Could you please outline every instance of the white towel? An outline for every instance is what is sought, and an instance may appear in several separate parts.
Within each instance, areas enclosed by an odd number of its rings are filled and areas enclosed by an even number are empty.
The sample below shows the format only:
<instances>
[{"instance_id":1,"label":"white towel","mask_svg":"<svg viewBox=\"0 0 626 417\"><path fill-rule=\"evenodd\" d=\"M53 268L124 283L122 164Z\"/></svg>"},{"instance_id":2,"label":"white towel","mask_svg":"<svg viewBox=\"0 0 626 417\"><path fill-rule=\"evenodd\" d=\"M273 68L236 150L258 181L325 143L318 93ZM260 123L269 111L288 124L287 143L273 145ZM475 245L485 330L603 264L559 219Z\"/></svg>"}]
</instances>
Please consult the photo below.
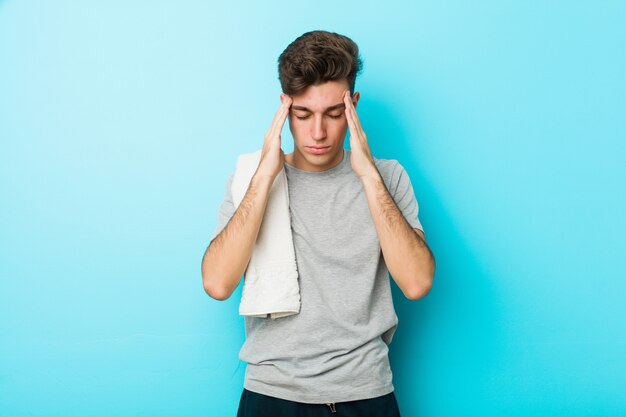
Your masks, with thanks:
<instances>
[{"instance_id":1,"label":"white towel","mask_svg":"<svg viewBox=\"0 0 626 417\"><path fill-rule=\"evenodd\" d=\"M264 215L247 270L244 275L244 285L239 310L240 315L275 319L299 313L300 309L300 296L297 267L291 229L288 188L284 166L273 182ZM251 180L259 164L262 150L251 153L243 154L238 157L237 164L231 187L231 191L235 208L241 203Z\"/></svg>"}]
</instances>

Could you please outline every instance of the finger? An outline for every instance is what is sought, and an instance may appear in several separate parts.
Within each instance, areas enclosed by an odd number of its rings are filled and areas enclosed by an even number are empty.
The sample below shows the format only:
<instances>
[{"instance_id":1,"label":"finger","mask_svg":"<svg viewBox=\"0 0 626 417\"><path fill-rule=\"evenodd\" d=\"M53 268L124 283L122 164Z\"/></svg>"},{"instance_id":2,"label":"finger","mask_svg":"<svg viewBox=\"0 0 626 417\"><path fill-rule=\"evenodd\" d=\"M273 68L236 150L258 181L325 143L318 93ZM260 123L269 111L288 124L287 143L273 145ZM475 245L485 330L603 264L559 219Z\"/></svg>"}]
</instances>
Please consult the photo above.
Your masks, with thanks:
<instances>
[{"instance_id":1,"label":"finger","mask_svg":"<svg viewBox=\"0 0 626 417\"><path fill-rule=\"evenodd\" d=\"M360 140L365 140L365 135L361 125L350 95L348 90L345 101L347 107L346 111L349 122L351 121L351 133L354 133Z\"/></svg>"},{"instance_id":2,"label":"finger","mask_svg":"<svg viewBox=\"0 0 626 417\"><path fill-rule=\"evenodd\" d=\"M282 130L284 125L289 109L292 100L287 95L287 98L283 99L281 105L277 111L275 115L271 125L267 132L267 136L271 138L277 137Z\"/></svg>"},{"instance_id":3,"label":"finger","mask_svg":"<svg viewBox=\"0 0 626 417\"><path fill-rule=\"evenodd\" d=\"M347 101L349 109L349 112L353 121L353 124L356 130L360 136L364 136L361 134L364 133L353 102L349 92L349 90L348 89L347 97L348 97L346 101Z\"/></svg>"},{"instance_id":4,"label":"finger","mask_svg":"<svg viewBox=\"0 0 626 417\"><path fill-rule=\"evenodd\" d=\"M343 99L345 107L344 112L344 113L346 117L350 131L351 135L354 128L353 122L351 116L348 101L347 96L345 93Z\"/></svg>"},{"instance_id":5,"label":"finger","mask_svg":"<svg viewBox=\"0 0 626 417\"><path fill-rule=\"evenodd\" d=\"M351 103L349 90L347 90L344 92L343 99L345 105L345 109L346 113L349 109Z\"/></svg>"},{"instance_id":6,"label":"finger","mask_svg":"<svg viewBox=\"0 0 626 417\"><path fill-rule=\"evenodd\" d=\"M278 121L276 135L279 137L285 123L286 119L289 114L292 101L292 100L289 96L285 96L284 100L283 98L282 111Z\"/></svg>"},{"instance_id":7,"label":"finger","mask_svg":"<svg viewBox=\"0 0 626 417\"><path fill-rule=\"evenodd\" d=\"M286 100L282 100L282 103L275 115L270 128L271 135L276 134L277 131L281 130L289 110L289 102Z\"/></svg>"},{"instance_id":8,"label":"finger","mask_svg":"<svg viewBox=\"0 0 626 417\"><path fill-rule=\"evenodd\" d=\"M344 102L346 106L345 112L349 127L350 131L351 137L358 137L359 133L358 132L357 126L354 119L353 113L351 109L351 103L349 98L349 94L344 95Z\"/></svg>"}]
</instances>

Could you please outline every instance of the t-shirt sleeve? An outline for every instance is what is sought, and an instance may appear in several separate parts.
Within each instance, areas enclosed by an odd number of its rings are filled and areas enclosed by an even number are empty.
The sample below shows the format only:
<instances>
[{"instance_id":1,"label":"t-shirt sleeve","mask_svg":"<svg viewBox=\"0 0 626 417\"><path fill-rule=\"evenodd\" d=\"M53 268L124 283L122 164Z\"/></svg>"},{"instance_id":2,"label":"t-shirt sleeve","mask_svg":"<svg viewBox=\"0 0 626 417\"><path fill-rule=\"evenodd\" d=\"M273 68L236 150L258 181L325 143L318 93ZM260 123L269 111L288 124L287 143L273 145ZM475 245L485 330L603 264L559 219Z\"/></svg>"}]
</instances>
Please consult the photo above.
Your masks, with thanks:
<instances>
[{"instance_id":1,"label":"t-shirt sleeve","mask_svg":"<svg viewBox=\"0 0 626 417\"><path fill-rule=\"evenodd\" d=\"M389 191L398 207L411 227L419 229L424 233L424 230L418 216L419 209L419 205L414 193L414 191L408 174L402 165L397 160L392 172L391 183Z\"/></svg>"},{"instance_id":2,"label":"t-shirt sleeve","mask_svg":"<svg viewBox=\"0 0 626 417\"><path fill-rule=\"evenodd\" d=\"M231 186L233 179L235 173L231 174L227 180L226 188L223 200L218 210L217 225L212 236L211 241L223 230L236 210L233 201L231 191Z\"/></svg>"}]
</instances>

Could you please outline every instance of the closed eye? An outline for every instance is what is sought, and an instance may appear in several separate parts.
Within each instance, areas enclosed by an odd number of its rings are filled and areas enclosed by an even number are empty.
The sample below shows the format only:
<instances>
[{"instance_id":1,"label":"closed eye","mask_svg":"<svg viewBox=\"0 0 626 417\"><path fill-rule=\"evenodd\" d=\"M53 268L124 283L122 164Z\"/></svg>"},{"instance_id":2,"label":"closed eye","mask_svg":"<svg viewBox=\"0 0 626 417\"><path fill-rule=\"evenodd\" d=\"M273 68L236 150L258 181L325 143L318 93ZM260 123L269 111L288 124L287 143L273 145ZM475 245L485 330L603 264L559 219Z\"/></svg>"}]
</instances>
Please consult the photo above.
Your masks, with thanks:
<instances>
[{"instance_id":1,"label":"closed eye","mask_svg":"<svg viewBox=\"0 0 626 417\"><path fill-rule=\"evenodd\" d=\"M341 114L339 115L330 115L328 116L334 119L339 119L343 116ZM309 116L299 117L301 116L296 116L296 118L300 120L304 120L309 118Z\"/></svg>"}]
</instances>

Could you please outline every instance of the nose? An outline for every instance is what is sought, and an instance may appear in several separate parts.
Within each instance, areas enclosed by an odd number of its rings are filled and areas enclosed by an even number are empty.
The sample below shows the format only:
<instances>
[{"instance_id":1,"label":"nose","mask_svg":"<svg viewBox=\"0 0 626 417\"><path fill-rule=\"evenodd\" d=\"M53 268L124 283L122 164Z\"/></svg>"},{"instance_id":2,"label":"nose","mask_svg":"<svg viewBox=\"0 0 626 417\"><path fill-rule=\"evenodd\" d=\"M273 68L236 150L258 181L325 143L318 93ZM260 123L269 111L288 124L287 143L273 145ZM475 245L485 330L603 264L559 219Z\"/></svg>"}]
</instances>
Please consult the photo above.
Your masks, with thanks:
<instances>
[{"instance_id":1,"label":"nose","mask_svg":"<svg viewBox=\"0 0 626 417\"><path fill-rule=\"evenodd\" d=\"M323 117L319 116L316 118L314 118L314 120L312 128L312 138L315 140L321 140L325 139L326 135L326 131L323 119Z\"/></svg>"}]
</instances>

